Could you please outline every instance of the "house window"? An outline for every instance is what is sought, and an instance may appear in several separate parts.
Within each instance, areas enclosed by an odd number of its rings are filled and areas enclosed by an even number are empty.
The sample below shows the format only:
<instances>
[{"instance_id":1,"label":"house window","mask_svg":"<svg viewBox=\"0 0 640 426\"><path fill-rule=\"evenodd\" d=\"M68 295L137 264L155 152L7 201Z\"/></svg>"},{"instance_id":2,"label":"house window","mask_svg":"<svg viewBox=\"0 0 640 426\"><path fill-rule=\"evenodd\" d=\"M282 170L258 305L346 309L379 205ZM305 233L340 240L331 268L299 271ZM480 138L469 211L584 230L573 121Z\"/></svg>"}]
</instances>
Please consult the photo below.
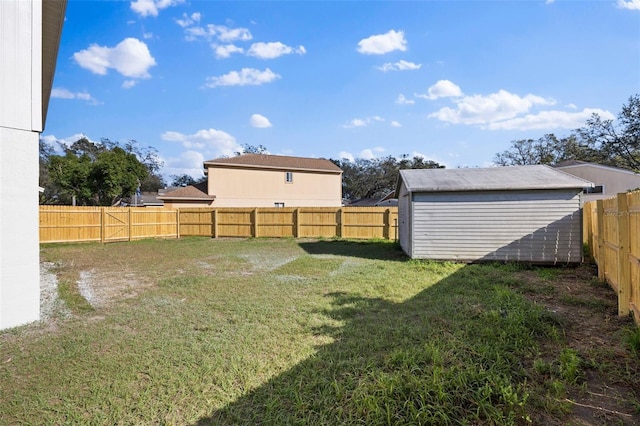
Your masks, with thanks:
<instances>
[{"instance_id":1,"label":"house window","mask_svg":"<svg viewBox=\"0 0 640 426\"><path fill-rule=\"evenodd\" d=\"M285 182L288 183L293 183L293 172L285 172Z\"/></svg>"},{"instance_id":2,"label":"house window","mask_svg":"<svg viewBox=\"0 0 640 426\"><path fill-rule=\"evenodd\" d=\"M276 208L283 208L285 207L285 203L283 202L275 202L274 204Z\"/></svg>"}]
</instances>

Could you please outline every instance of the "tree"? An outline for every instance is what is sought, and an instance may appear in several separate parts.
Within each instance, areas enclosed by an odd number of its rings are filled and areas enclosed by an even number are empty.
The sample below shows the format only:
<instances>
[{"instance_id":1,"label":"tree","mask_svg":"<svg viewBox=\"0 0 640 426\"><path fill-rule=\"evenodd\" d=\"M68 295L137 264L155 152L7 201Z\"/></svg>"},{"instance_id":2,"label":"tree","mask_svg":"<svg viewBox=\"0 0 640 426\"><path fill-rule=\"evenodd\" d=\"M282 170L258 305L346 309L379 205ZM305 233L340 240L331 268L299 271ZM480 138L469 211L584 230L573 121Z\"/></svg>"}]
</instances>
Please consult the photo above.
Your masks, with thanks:
<instances>
[{"instance_id":1,"label":"tree","mask_svg":"<svg viewBox=\"0 0 640 426\"><path fill-rule=\"evenodd\" d=\"M640 172L640 95L636 94L630 97L627 104L623 105L616 124L611 120L604 120L597 114L593 114L584 127L579 130L580 136L594 146L601 153L605 164Z\"/></svg>"},{"instance_id":2,"label":"tree","mask_svg":"<svg viewBox=\"0 0 640 426\"><path fill-rule=\"evenodd\" d=\"M164 179L160 173L160 170L164 164L159 155L158 150L150 146L141 148L136 140L128 140L122 147L126 152L134 154L137 158L145 167L148 173L147 177L140 182L140 191L155 192L160 188L164 188L166 185ZM112 142L107 139L100 139L104 145L107 142L113 144ZM115 143L117 147L119 144Z\"/></svg>"},{"instance_id":3,"label":"tree","mask_svg":"<svg viewBox=\"0 0 640 426\"><path fill-rule=\"evenodd\" d=\"M268 154L269 152L267 148L265 146L261 145L254 146L249 144L244 144L242 147L242 151L236 151L235 153L236 155L251 154Z\"/></svg>"},{"instance_id":4,"label":"tree","mask_svg":"<svg viewBox=\"0 0 640 426\"><path fill-rule=\"evenodd\" d=\"M201 183L206 181L207 177L205 176L198 179L197 180L191 176L187 174L183 174L179 175L172 175L171 178L173 179L170 186L184 187Z\"/></svg>"},{"instance_id":5,"label":"tree","mask_svg":"<svg viewBox=\"0 0 640 426\"><path fill-rule=\"evenodd\" d=\"M405 154L398 158L391 156L375 159L359 159L352 161L345 159L331 161L343 170L343 197L350 200L356 200L362 198L380 198L395 190L398 177L399 169L445 168L436 162L418 156L410 157Z\"/></svg>"},{"instance_id":6,"label":"tree","mask_svg":"<svg viewBox=\"0 0 640 426\"><path fill-rule=\"evenodd\" d=\"M90 187L94 198L99 205L113 205L125 198L132 196L140 186L141 181L147 178L149 173L147 167L139 161L135 154L126 152L125 150L119 147L114 147L113 149L105 151L97 156L95 161L92 165L90 173Z\"/></svg>"},{"instance_id":7,"label":"tree","mask_svg":"<svg viewBox=\"0 0 640 426\"><path fill-rule=\"evenodd\" d=\"M142 163L134 152L128 152L117 144L107 140L103 140L99 143L93 143L84 137L66 148L64 155L48 155L46 165L49 181L45 190L52 193L48 201L60 204L71 204L74 200L80 205L113 205L135 193L141 182L147 178L149 174L148 166Z\"/></svg>"}]
</instances>

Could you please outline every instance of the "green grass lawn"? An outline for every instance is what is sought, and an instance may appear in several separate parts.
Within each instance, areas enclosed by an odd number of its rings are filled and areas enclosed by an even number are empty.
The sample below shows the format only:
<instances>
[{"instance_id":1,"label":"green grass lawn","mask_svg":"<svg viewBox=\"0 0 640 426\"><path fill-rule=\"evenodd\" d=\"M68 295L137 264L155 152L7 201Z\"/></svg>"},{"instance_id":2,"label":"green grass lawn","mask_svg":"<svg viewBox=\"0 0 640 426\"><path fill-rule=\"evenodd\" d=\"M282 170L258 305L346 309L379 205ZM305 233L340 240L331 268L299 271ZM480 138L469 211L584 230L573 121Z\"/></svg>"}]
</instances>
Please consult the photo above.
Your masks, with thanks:
<instances>
[{"instance_id":1,"label":"green grass lawn","mask_svg":"<svg viewBox=\"0 0 640 426\"><path fill-rule=\"evenodd\" d=\"M568 411L563 398L579 376L580 361L566 349L552 359L541 356L541 344L563 348L562 320L524 297L517 289L520 285L514 265L471 265L407 260L394 243L382 242L267 240L214 240L206 238L187 238L179 240L150 240L118 244L48 245L41 248L42 261L54 262L64 305L52 321L0 332L0 424L361 424L537 424L544 415L560 417ZM91 306L76 283L89 274L94 286L102 288L101 299Z\"/></svg>"}]
</instances>

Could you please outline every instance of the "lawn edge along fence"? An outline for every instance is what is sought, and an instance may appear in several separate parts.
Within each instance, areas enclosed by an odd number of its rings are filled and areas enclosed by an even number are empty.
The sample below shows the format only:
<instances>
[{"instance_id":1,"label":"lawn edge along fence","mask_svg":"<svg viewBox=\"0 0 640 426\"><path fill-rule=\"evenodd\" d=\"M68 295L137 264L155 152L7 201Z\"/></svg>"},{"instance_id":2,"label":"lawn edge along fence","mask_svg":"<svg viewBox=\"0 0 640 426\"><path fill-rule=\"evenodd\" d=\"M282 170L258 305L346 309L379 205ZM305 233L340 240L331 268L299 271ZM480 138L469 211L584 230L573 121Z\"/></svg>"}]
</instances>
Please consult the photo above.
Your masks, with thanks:
<instances>
[{"instance_id":1,"label":"lawn edge along fence","mask_svg":"<svg viewBox=\"0 0 640 426\"><path fill-rule=\"evenodd\" d=\"M374 238L397 240L397 207L345 207L341 208L323 207L279 208L184 208L176 209L129 207L96 207L50 206L41 205L39 229L41 243L79 242L104 242L128 241L146 238L179 238L183 236L235 237L316 238L341 238L370 239Z\"/></svg>"},{"instance_id":2,"label":"lawn edge along fence","mask_svg":"<svg viewBox=\"0 0 640 426\"><path fill-rule=\"evenodd\" d=\"M591 255L598 267L598 277L609 284L618 294L618 314L623 317L632 313L636 323L640 326L640 191L617 194L615 198L586 202L583 208L583 238L588 247Z\"/></svg>"}]
</instances>

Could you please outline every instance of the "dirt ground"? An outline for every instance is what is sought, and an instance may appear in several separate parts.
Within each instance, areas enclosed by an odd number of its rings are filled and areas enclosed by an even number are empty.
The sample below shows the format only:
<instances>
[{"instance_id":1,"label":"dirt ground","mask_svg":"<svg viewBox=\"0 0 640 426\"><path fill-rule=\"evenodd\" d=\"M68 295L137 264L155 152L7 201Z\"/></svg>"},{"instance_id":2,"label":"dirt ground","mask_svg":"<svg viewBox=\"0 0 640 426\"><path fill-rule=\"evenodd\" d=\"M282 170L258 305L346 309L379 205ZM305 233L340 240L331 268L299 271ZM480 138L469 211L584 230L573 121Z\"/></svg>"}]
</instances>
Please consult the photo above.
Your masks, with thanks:
<instances>
[{"instance_id":1,"label":"dirt ground","mask_svg":"<svg viewBox=\"0 0 640 426\"><path fill-rule=\"evenodd\" d=\"M556 277L545 279L536 270L519 272L530 285L524 293L526 297L540 304L556 314L564 334L562 346L576 350L581 360L580 373L575 385L568 389L566 398L560 398L569 413L565 416L539 419L533 424L582 425L640 425L640 355L631 353L629 345L625 343L626 334L632 329L633 321L630 317L618 317L616 292L606 284L598 281L596 268L592 266L582 266L577 268L558 268ZM557 359L561 348L551 344L542 348L542 357L550 360Z\"/></svg>"}]
</instances>

